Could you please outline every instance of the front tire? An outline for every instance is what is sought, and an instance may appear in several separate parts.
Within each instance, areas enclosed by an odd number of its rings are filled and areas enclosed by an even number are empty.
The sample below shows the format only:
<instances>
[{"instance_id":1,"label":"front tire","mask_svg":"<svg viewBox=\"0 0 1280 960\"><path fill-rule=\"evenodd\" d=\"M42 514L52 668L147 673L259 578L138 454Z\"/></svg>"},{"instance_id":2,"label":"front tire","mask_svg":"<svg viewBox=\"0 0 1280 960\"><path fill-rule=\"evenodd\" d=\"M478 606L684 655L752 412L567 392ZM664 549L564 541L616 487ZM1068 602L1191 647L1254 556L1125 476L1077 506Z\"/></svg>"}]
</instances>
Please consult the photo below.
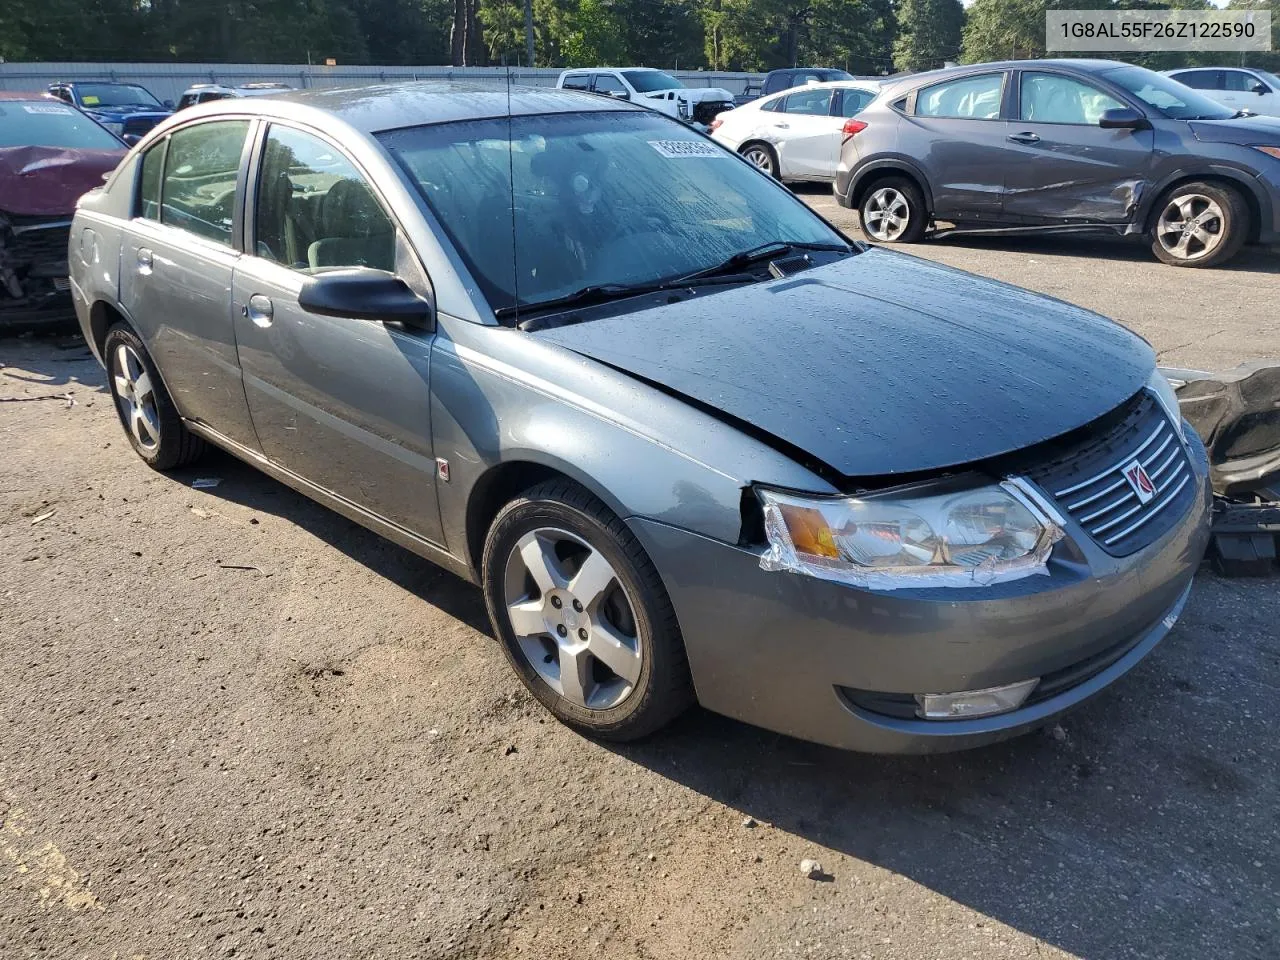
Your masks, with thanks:
<instances>
[{"instance_id":1,"label":"front tire","mask_svg":"<svg viewBox=\"0 0 1280 960\"><path fill-rule=\"evenodd\" d=\"M109 388L121 423L134 450L153 469L165 471L192 463L204 453L204 441L188 431L168 394L151 358L140 338L122 322L110 328L104 341L103 354L107 367Z\"/></svg>"},{"instance_id":2,"label":"front tire","mask_svg":"<svg viewBox=\"0 0 1280 960\"><path fill-rule=\"evenodd\" d=\"M773 148L766 143L754 142L743 147L740 152L744 159L772 178L778 179L780 175L780 167L777 155Z\"/></svg>"},{"instance_id":3,"label":"front tire","mask_svg":"<svg viewBox=\"0 0 1280 960\"><path fill-rule=\"evenodd\" d=\"M1221 265L1234 257L1245 243L1250 227L1248 209L1241 195L1232 188L1208 182L1192 182L1174 188L1158 203L1150 236L1152 249L1157 258L1166 264L1188 267L1211 267Z\"/></svg>"},{"instance_id":4,"label":"front tire","mask_svg":"<svg viewBox=\"0 0 1280 960\"><path fill-rule=\"evenodd\" d=\"M915 183L903 177L891 177L873 182L863 195L859 208L859 221L864 234L875 243L916 243L923 239L929 220L923 193Z\"/></svg>"},{"instance_id":5,"label":"front tire","mask_svg":"<svg viewBox=\"0 0 1280 960\"><path fill-rule=\"evenodd\" d=\"M514 670L531 693L559 720L596 738L626 742L643 737L666 725L694 701L680 628L658 572L632 533L606 506L575 483L558 479L538 485L502 508L489 530L482 555L482 583L493 630Z\"/></svg>"}]
</instances>

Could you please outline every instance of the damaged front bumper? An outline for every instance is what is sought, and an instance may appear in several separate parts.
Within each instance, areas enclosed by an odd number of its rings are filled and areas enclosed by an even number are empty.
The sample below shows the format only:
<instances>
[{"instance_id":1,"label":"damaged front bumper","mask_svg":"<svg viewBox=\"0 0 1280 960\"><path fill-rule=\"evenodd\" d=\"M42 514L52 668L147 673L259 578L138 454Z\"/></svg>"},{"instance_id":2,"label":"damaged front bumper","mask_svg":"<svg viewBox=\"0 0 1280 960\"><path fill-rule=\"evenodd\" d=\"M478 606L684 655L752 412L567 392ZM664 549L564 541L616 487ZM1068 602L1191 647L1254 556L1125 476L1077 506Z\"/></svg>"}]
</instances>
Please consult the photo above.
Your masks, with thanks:
<instances>
[{"instance_id":1,"label":"damaged front bumper","mask_svg":"<svg viewBox=\"0 0 1280 960\"><path fill-rule=\"evenodd\" d=\"M69 217L10 216L0 213L0 330L9 331L72 322L75 316L68 273L67 251L71 221Z\"/></svg>"}]
</instances>

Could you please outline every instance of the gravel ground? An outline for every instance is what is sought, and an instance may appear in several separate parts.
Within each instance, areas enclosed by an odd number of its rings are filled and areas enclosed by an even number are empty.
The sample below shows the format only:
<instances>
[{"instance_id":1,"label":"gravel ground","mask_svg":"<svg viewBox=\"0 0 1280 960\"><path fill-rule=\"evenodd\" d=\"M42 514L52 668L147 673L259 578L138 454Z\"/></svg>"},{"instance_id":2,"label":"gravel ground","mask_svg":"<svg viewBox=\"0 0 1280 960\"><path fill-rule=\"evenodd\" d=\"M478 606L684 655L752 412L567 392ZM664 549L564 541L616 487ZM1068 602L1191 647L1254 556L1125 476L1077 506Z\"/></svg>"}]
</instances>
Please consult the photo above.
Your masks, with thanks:
<instances>
[{"instance_id":1,"label":"gravel ground","mask_svg":"<svg viewBox=\"0 0 1280 960\"><path fill-rule=\"evenodd\" d=\"M1179 628L1119 687L1054 729L981 751L939 758L889 759L836 753L695 711L666 736L622 749L595 744L548 720L508 672L474 589L220 454L173 476L148 472L123 441L96 365L70 341L0 339L0 921L2 957L113 960L235 956L253 958L738 958L1275 957L1280 954L1280 819L1277 815L1280 581L1229 581L1202 573ZM1107 311L1151 339L1165 362L1218 367L1277 350L1277 257L1256 253L1231 270L1204 272L1161 267L1127 244L1009 240L925 244L915 252ZM801 875L803 858L821 862L821 880ZM818 189L805 199L842 216ZM222 478L214 490L191 489L201 477Z\"/></svg>"}]
</instances>

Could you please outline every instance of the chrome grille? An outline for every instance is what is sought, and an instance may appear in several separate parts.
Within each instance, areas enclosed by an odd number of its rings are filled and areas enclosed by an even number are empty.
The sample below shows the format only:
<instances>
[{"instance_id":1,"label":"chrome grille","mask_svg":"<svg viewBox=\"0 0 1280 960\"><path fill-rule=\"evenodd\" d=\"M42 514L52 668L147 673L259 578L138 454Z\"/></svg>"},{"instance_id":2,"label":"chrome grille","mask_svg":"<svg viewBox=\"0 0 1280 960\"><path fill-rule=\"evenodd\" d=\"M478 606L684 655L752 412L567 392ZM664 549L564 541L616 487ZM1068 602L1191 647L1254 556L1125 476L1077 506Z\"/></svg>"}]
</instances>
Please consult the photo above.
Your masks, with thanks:
<instances>
[{"instance_id":1,"label":"chrome grille","mask_svg":"<svg viewBox=\"0 0 1280 960\"><path fill-rule=\"evenodd\" d=\"M1128 555L1155 541L1182 517L1195 495L1194 472L1179 433L1155 400L1145 392L1129 404L1121 417L1099 435L1091 436L1051 464L1029 472L1032 478L1107 551L1116 556ZM1141 464L1154 490L1145 503L1124 473L1135 462Z\"/></svg>"}]
</instances>

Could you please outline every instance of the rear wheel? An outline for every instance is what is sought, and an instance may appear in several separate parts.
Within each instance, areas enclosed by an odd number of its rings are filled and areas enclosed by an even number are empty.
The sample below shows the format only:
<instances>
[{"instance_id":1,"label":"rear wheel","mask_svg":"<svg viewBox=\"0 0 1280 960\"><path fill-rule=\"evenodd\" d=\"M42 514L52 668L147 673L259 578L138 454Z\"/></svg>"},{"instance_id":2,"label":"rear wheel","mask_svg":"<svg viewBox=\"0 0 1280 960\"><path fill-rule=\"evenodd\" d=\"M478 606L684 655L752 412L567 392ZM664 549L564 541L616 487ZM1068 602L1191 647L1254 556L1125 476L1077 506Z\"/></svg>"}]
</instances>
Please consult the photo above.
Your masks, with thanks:
<instances>
[{"instance_id":1,"label":"rear wheel","mask_svg":"<svg viewBox=\"0 0 1280 960\"><path fill-rule=\"evenodd\" d=\"M744 159L763 172L776 179L779 175L779 165L776 152L767 144L757 142L746 145L740 152Z\"/></svg>"},{"instance_id":2,"label":"rear wheel","mask_svg":"<svg viewBox=\"0 0 1280 960\"><path fill-rule=\"evenodd\" d=\"M1151 234L1152 250L1162 262L1173 265L1191 267L1208 267L1220 265L1235 256L1246 241L1249 229L1248 210L1241 196L1232 188L1205 182L1192 182L1176 188L1160 200Z\"/></svg>"},{"instance_id":3,"label":"rear wheel","mask_svg":"<svg viewBox=\"0 0 1280 960\"><path fill-rule=\"evenodd\" d=\"M628 528L598 500L573 482L558 479L530 489L500 511L487 534L482 563L484 593L493 627L513 668L530 692L560 720L593 736L620 741L636 739L657 730L681 712L694 700L683 645L673 609L655 567Z\"/></svg>"},{"instance_id":4,"label":"rear wheel","mask_svg":"<svg viewBox=\"0 0 1280 960\"><path fill-rule=\"evenodd\" d=\"M128 327L121 323L109 329L104 342L103 355L107 365L108 383L120 421L135 452L154 469L165 471L193 462L205 451L204 442L188 431L169 396L143 343Z\"/></svg>"},{"instance_id":5,"label":"rear wheel","mask_svg":"<svg viewBox=\"0 0 1280 960\"><path fill-rule=\"evenodd\" d=\"M875 181L864 194L859 209L860 222L863 232L873 241L885 243L915 243L923 239L928 220L923 193L915 183L901 176Z\"/></svg>"}]
</instances>

